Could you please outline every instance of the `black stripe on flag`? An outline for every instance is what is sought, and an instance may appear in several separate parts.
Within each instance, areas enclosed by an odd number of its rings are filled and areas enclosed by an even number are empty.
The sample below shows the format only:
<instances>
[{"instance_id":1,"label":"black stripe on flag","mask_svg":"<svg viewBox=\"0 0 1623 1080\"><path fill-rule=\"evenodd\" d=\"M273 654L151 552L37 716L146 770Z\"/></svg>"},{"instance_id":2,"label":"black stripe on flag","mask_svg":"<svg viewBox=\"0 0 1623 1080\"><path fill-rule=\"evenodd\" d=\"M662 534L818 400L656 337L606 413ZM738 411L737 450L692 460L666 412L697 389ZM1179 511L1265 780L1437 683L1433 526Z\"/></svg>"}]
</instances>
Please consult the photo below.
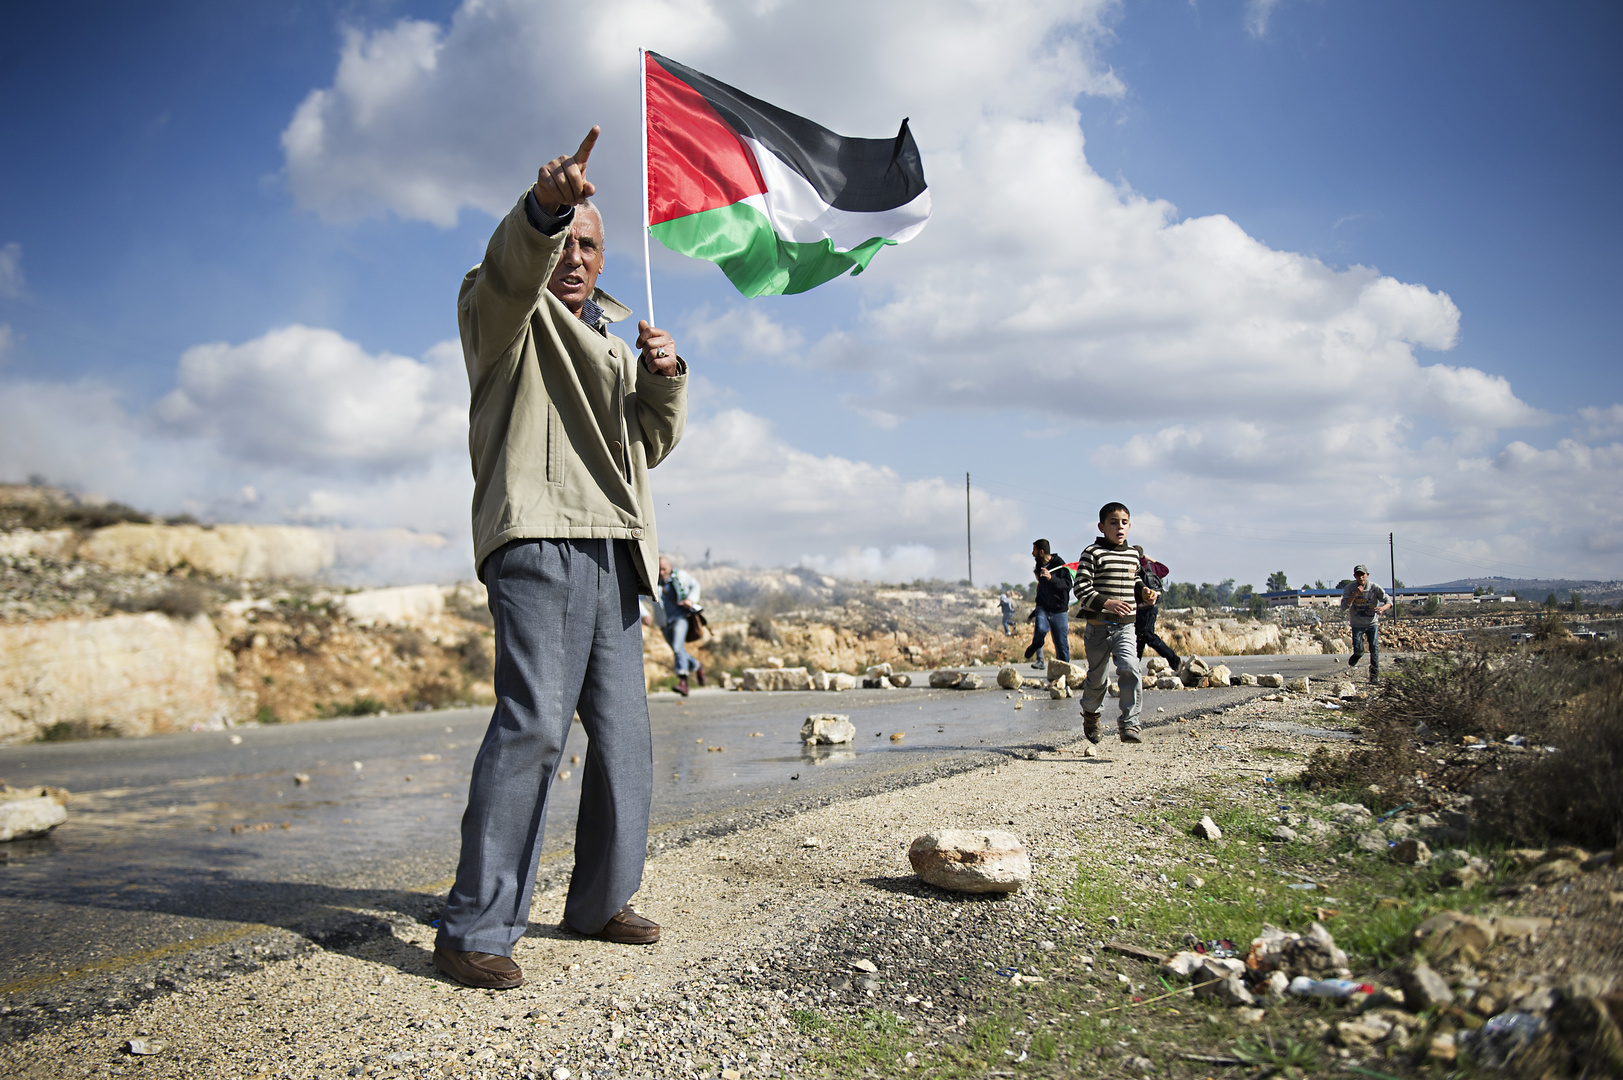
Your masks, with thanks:
<instances>
[{"instance_id":1,"label":"black stripe on flag","mask_svg":"<svg viewBox=\"0 0 1623 1080\"><path fill-rule=\"evenodd\" d=\"M825 202L837 209L852 212L880 212L909 203L926 189L920 154L905 119L894 139L845 138L815 123L760 100L661 55L649 52L662 68L694 89L739 133L754 138L806 179Z\"/></svg>"}]
</instances>

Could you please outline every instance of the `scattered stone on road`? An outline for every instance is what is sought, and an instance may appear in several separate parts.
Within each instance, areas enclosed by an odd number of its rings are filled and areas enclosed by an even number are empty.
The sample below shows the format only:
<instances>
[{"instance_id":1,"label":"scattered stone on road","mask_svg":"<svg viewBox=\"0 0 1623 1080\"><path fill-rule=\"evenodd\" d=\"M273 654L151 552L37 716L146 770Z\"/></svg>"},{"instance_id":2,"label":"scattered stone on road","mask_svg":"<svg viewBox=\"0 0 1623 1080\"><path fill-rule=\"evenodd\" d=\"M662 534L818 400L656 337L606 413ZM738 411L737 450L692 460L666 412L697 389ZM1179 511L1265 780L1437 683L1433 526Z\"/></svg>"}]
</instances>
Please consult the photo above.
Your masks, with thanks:
<instances>
[{"instance_id":1,"label":"scattered stone on road","mask_svg":"<svg viewBox=\"0 0 1623 1080\"><path fill-rule=\"evenodd\" d=\"M787 668L770 666L765 668L751 668L743 670L742 689L746 691L800 691L813 689L812 680L805 667Z\"/></svg>"},{"instance_id":2,"label":"scattered stone on road","mask_svg":"<svg viewBox=\"0 0 1623 1080\"><path fill-rule=\"evenodd\" d=\"M67 809L56 800L48 797L41 796L32 798L8 799L0 803L0 842L42 836L67 820Z\"/></svg>"},{"instance_id":3,"label":"scattered stone on road","mask_svg":"<svg viewBox=\"0 0 1623 1080\"><path fill-rule=\"evenodd\" d=\"M928 883L953 891L973 893L1013 893L1031 879L1031 863L1023 842L1012 833L998 830L969 830L945 829L932 831L914 840L908 850L908 858L915 872Z\"/></svg>"}]
</instances>

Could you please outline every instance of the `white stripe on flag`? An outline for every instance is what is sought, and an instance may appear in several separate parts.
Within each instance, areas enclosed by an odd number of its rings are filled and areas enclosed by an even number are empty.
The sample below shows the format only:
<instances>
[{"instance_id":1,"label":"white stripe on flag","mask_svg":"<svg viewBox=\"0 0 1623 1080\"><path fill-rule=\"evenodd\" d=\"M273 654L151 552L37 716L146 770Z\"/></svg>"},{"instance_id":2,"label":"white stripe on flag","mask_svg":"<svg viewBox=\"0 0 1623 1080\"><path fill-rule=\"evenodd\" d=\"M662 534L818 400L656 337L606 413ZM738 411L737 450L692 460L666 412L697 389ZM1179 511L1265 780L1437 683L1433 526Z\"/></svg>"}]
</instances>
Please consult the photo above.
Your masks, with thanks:
<instances>
[{"instance_id":1,"label":"white stripe on flag","mask_svg":"<svg viewBox=\"0 0 1623 1080\"><path fill-rule=\"evenodd\" d=\"M924 227L932 211L928 188L904 206L878 212L852 212L829 207L808 181L756 140L746 137L742 140L755 156L767 188L766 195L754 195L744 200L763 212L782 241L793 243L815 243L827 238L833 240L835 251L849 251L876 237L902 243L911 239Z\"/></svg>"}]
</instances>

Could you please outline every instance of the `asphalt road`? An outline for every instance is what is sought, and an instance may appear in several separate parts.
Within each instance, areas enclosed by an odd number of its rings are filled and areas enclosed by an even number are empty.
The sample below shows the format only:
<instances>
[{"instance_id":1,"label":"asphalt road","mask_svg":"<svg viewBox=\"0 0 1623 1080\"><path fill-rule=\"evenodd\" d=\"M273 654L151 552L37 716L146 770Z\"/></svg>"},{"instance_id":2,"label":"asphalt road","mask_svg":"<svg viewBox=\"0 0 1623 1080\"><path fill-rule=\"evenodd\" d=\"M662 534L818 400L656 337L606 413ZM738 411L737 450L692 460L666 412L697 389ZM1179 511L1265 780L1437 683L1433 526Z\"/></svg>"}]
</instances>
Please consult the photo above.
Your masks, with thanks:
<instances>
[{"instance_id":1,"label":"asphalt road","mask_svg":"<svg viewBox=\"0 0 1623 1080\"><path fill-rule=\"evenodd\" d=\"M268 925L307 932L331 915L373 908L407 911L433 907L453 876L470 766L488 720L488 708L348 719L129 740L101 740L0 748L0 778L14 785L52 784L73 791L69 821L45 838L0 845L0 1001L8 1001L167 955L219 944ZM788 804L835 799L983 757L1073 740L1079 723L1077 700L1030 700L1017 711L1001 690L962 692L911 688L840 693L696 693L687 701L666 693L651 698L655 767L653 844L695 828L726 829L733 818ZM1268 691L1232 688L1193 692L1147 692L1145 725L1224 708ZM578 802L579 767L567 765L553 791L545 846L557 874L570 845ZM798 729L809 712L847 713L859 729L855 745L812 751L799 745ZM1322 678L1346 667L1338 657L1229 657L1233 670ZM586 736L577 730L565 754L585 754Z\"/></svg>"}]
</instances>

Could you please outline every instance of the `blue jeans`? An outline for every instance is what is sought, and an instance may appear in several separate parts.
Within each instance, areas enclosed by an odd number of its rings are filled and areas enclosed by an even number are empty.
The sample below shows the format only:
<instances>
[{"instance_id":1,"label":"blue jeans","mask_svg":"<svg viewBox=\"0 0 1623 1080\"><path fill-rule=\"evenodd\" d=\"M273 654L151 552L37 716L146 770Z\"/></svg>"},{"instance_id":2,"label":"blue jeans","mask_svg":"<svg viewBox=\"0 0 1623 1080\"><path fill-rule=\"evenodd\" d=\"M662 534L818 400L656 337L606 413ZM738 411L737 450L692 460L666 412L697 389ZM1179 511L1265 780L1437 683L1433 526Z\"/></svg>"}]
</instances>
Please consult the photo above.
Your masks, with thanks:
<instances>
[{"instance_id":1,"label":"blue jeans","mask_svg":"<svg viewBox=\"0 0 1623 1080\"><path fill-rule=\"evenodd\" d=\"M699 665L686 651L685 644L689 621L685 615L672 618L668 616L662 631L675 656L675 672L679 677L694 671Z\"/></svg>"},{"instance_id":2,"label":"blue jeans","mask_svg":"<svg viewBox=\"0 0 1623 1080\"><path fill-rule=\"evenodd\" d=\"M1371 678L1378 677L1379 669L1378 624L1365 627L1352 626L1353 653L1349 660L1349 666L1356 666L1362 657L1365 650L1365 639L1367 638L1369 658L1369 670Z\"/></svg>"},{"instance_id":3,"label":"blue jeans","mask_svg":"<svg viewBox=\"0 0 1623 1080\"><path fill-rule=\"evenodd\" d=\"M1130 623L1090 624L1085 627L1083 636L1088 666L1088 673L1082 697L1082 710L1085 715L1098 715L1102 710L1108 680L1107 663L1113 660L1118 674L1121 709L1119 723L1122 727L1136 726L1141 707L1142 682L1139 674L1135 625Z\"/></svg>"},{"instance_id":4,"label":"blue jeans","mask_svg":"<svg viewBox=\"0 0 1623 1080\"><path fill-rule=\"evenodd\" d=\"M1057 658L1068 662L1070 658L1067 611L1050 612L1038 607L1036 611L1032 652L1040 658L1045 636L1052 636L1054 649Z\"/></svg>"}]
</instances>

